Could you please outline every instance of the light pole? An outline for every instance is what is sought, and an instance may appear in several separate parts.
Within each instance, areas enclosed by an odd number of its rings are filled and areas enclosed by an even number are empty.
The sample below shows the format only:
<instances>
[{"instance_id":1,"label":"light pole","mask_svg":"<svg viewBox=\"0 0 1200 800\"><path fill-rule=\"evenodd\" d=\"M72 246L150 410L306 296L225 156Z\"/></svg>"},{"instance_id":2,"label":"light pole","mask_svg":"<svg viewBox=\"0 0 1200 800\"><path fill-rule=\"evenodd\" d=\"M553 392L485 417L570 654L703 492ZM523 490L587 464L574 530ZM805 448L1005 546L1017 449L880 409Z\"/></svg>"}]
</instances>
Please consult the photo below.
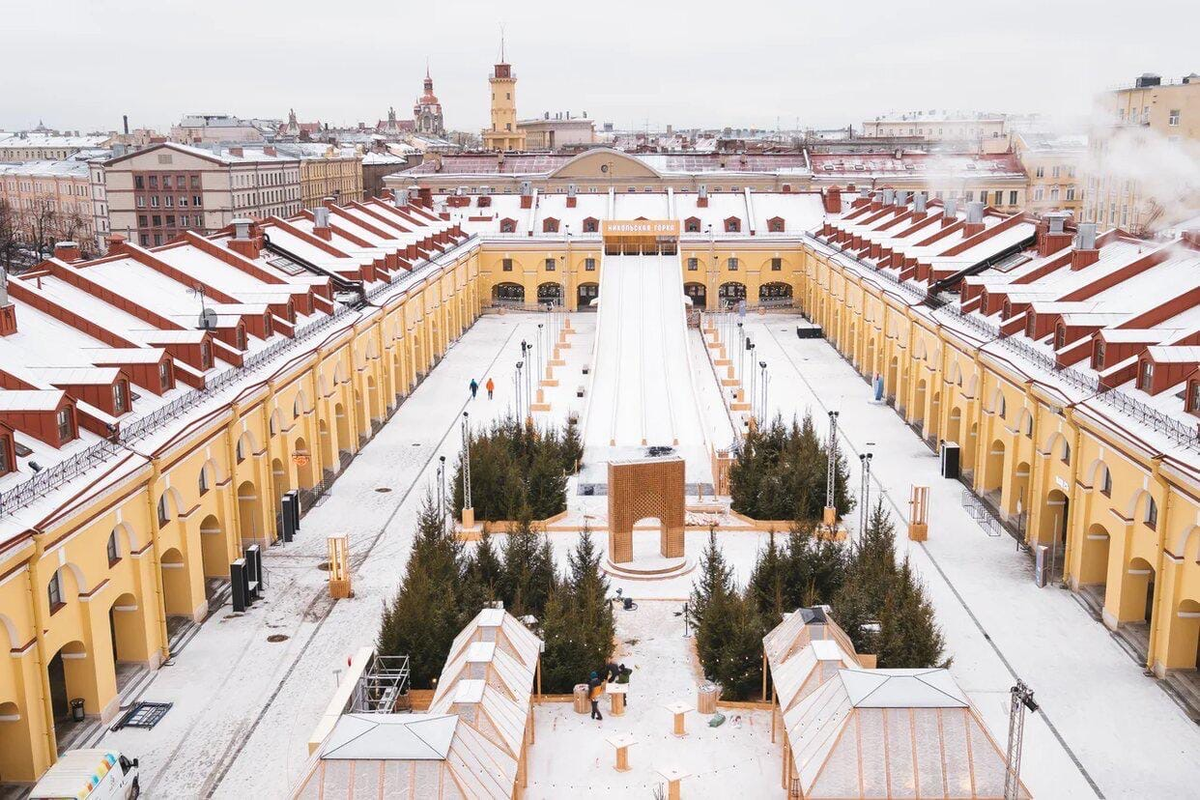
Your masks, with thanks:
<instances>
[{"instance_id":1,"label":"light pole","mask_svg":"<svg viewBox=\"0 0 1200 800\"><path fill-rule=\"evenodd\" d=\"M739 347L738 348L737 371L736 378L744 383L745 379L744 359L745 357L745 332L743 324L740 320L737 325Z\"/></svg>"},{"instance_id":2,"label":"light pole","mask_svg":"<svg viewBox=\"0 0 1200 800\"><path fill-rule=\"evenodd\" d=\"M768 397L767 390L767 382L768 378L767 371L767 362L761 360L759 363L762 385L761 396L761 418L765 420L768 413L768 406L767 401Z\"/></svg>"},{"instance_id":3,"label":"light pole","mask_svg":"<svg viewBox=\"0 0 1200 800\"><path fill-rule=\"evenodd\" d=\"M516 416L518 420L523 419L521 403L522 389L523 384L522 375L523 361L518 361L515 366L514 383L514 389L516 404Z\"/></svg>"},{"instance_id":4,"label":"light pole","mask_svg":"<svg viewBox=\"0 0 1200 800\"><path fill-rule=\"evenodd\" d=\"M870 503L870 472L873 453L866 452L860 455L861 473L860 496L862 506L859 529L860 539L864 536L867 528Z\"/></svg>"},{"instance_id":5,"label":"light pole","mask_svg":"<svg viewBox=\"0 0 1200 800\"><path fill-rule=\"evenodd\" d=\"M538 370L539 382L545 374L545 348L543 340L543 323L538 323L537 329L538 331L537 348L538 364Z\"/></svg>"},{"instance_id":6,"label":"light pole","mask_svg":"<svg viewBox=\"0 0 1200 800\"><path fill-rule=\"evenodd\" d=\"M446 505L445 468L446 456L439 456L439 465L437 470L438 492L438 506L440 522L444 527L446 515Z\"/></svg>"},{"instance_id":7,"label":"light pole","mask_svg":"<svg viewBox=\"0 0 1200 800\"><path fill-rule=\"evenodd\" d=\"M462 522L465 527L474 524L471 484L470 457L470 439L469 412L464 412L462 423L462 469L463 501Z\"/></svg>"},{"instance_id":8,"label":"light pole","mask_svg":"<svg viewBox=\"0 0 1200 800\"><path fill-rule=\"evenodd\" d=\"M756 381L750 380L750 403L753 415L755 413L756 405ZM746 353L743 355L748 355L753 365L754 357L755 344L748 338L746 340Z\"/></svg>"}]
</instances>

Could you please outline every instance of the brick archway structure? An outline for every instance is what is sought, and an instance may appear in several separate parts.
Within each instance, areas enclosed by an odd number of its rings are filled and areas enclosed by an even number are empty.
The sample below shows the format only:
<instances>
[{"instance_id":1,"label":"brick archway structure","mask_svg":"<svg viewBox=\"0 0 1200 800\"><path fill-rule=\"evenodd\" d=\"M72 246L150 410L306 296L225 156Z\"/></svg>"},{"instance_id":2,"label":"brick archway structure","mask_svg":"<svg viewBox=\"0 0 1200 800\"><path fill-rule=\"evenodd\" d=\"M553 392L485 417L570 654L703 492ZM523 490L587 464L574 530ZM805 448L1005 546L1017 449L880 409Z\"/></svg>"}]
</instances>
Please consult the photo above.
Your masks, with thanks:
<instances>
[{"instance_id":1,"label":"brick archway structure","mask_svg":"<svg viewBox=\"0 0 1200 800\"><path fill-rule=\"evenodd\" d=\"M608 557L614 564L627 563L633 560L633 526L639 520L649 517L659 518L661 525L660 552L664 558L682 558L684 553L685 497L685 476L684 461L676 457L610 463L608 469L608 522L609 526Z\"/></svg>"}]
</instances>

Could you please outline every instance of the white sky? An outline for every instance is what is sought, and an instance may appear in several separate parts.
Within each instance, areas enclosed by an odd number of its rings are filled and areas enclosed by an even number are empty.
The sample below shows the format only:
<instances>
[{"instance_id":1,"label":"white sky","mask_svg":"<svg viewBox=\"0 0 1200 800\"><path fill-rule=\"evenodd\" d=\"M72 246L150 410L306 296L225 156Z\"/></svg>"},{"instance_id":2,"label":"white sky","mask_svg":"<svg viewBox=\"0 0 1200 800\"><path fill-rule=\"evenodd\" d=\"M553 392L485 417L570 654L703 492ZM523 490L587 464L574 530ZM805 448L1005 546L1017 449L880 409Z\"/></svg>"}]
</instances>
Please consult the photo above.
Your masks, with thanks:
<instances>
[{"instance_id":1,"label":"white sky","mask_svg":"<svg viewBox=\"0 0 1200 800\"><path fill-rule=\"evenodd\" d=\"M499 24L507 29L508 57L518 77L518 112L522 119L567 109L620 127L703 126L844 126L890 110L954 108L1067 115L1086 113L1094 93L1148 71L1173 79L1200 69L1200 49L1196 45L1200 3L1185 0L950 2L946 0L692 2L611 0L573 3L464 0L321 2L314 0L3 0L0 19L5 67L0 73L0 129L30 128L40 120L59 129L117 129L128 112L131 126L167 127L188 111L217 111L243 116L282 117L294 106L301 121L376 122L392 104L402 118L409 116L429 57L448 128L478 130L488 121L487 76L498 53Z\"/></svg>"}]
</instances>

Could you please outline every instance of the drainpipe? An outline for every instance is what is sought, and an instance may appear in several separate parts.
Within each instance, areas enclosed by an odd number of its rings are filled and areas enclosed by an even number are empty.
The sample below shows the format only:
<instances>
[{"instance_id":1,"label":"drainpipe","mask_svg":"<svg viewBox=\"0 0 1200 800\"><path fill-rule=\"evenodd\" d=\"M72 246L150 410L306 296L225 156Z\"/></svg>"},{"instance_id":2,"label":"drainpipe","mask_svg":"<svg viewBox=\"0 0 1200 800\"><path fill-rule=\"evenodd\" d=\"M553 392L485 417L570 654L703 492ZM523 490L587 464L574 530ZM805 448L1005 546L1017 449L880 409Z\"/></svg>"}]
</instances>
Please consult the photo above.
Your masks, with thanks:
<instances>
[{"instance_id":1,"label":"drainpipe","mask_svg":"<svg viewBox=\"0 0 1200 800\"><path fill-rule=\"evenodd\" d=\"M48 660L45 647L46 620L42 612L40 597L35 585L41 581L34 581L34 566L39 563L44 553L43 532L37 531L34 536L35 549L29 561L26 573L35 629L37 666L39 675L39 686L41 690L47 752L49 764L57 762L57 745L55 733L53 704L48 672Z\"/></svg>"},{"instance_id":2,"label":"drainpipe","mask_svg":"<svg viewBox=\"0 0 1200 800\"><path fill-rule=\"evenodd\" d=\"M1161 488L1163 500L1157 522L1158 551L1155 576L1155 590L1152 602L1152 621L1147 651L1146 671L1155 672L1154 667L1155 652L1159 638L1158 633L1163 621L1162 606L1165 580L1163 572L1166 560L1166 541L1170 511L1171 494L1165 480L1161 475L1162 453L1158 453L1151 457L1151 480ZM1174 576L1177 582L1180 576Z\"/></svg>"}]
</instances>

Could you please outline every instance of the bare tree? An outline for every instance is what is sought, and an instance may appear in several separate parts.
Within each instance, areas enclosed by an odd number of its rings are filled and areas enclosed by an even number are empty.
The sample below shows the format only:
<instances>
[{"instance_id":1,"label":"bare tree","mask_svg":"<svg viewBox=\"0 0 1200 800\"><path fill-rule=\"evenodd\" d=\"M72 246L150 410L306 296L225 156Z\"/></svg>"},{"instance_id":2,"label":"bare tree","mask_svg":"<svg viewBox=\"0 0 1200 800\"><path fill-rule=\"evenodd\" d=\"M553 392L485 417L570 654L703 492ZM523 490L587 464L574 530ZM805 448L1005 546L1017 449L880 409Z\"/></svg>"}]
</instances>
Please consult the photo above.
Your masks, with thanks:
<instances>
[{"instance_id":1,"label":"bare tree","mask_svg":"<svg viewBox=\"0 0 1200 800\"><path fill-rule=\"evenodd\" d=\"M11 270L13 257L19 247L19 223L17 211L6 199L0 199L0 258L6 270Z\"/></svg>"},{"instance_id":2,"label":"bare tree","mask_svg":"<svg viewBox=\"0 0 1200 800\"><path fill-rule=\"evenodd\" d=\"M53 202L45 198L39 198L36 202L34 208L27 218L28 244L36 253L36 257L40 260L47 253L52 252L56 232L59 227L59 216Z\"/></svg>"}]
</instances>

